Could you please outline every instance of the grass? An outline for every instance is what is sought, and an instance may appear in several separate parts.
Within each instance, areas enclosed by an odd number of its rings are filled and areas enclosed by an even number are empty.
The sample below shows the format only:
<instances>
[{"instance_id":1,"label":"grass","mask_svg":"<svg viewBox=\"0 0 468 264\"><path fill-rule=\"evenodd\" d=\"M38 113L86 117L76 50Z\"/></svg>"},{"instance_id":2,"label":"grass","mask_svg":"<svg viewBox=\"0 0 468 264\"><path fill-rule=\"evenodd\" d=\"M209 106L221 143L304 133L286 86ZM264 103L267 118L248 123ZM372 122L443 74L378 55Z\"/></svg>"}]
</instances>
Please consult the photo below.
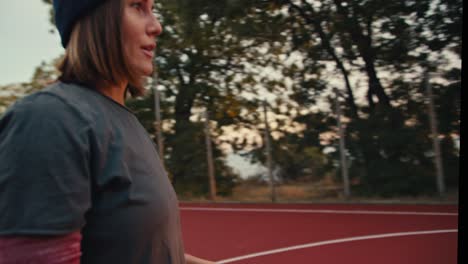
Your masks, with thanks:
<instances>
[{"instance_id":1,"label":"grass","mask_svg":"<svg viewBox=\"0 0 468 264\"><path fill-rule=\"evenodd\" d=\"M349 198L344 197L342 187L329 179L325 179L317 182L301 182L287 183L276 186L276 192L277 202L284 203L377 203L403 203L430 204L458 204L458 191L450 191L444 197L432 196L404 196L388 198L376 196L368 197L361 197L353 195ZM232 195L225 197L217 197L217 202L235 202L258 203L271 203L271 187L266 183L245 182L236 186L233 190ZM209 202L210 200L206 197L179 197L181 201L198 202Z\"/></svg>"}]
</instances>

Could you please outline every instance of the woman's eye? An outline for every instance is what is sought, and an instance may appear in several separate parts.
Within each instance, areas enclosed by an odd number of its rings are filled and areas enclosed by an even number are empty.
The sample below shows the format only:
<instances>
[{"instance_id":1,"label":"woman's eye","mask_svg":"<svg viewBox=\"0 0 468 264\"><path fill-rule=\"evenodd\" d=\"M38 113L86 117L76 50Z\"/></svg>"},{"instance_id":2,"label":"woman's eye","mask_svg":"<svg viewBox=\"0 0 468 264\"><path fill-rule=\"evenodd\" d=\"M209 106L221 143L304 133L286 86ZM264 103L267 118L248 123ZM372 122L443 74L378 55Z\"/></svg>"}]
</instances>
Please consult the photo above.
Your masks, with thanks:
<instances>
[{"instance_id":1,"label":"woman's eye","mask_svg":"<svg viewBox=\"0 0 468 264\"><path fill-rule=\"evenodd\" d=\"M136 3L132 3L131 6L132 7L139 9L143 8L142 7L142 3L140 2L134 2Z\"/></svg>"}]
</instances>

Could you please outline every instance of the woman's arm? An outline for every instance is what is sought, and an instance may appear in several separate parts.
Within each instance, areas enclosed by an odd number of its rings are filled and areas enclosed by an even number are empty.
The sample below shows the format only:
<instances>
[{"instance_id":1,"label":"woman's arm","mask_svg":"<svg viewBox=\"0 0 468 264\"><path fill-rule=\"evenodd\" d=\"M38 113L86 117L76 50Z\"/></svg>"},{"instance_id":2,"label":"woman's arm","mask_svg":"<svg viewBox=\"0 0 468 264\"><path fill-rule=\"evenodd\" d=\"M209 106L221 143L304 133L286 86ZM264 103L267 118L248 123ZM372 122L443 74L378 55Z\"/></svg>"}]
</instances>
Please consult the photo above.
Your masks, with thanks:
<instances>
[{"instance_id":1,"label":"woman's arm","mask_svg":"<svg viewBox=\"0 0 468 264\"><path fill-rule=\"evenodd\" d=\"M192 256L188 254L185 254L186 264L217 264L214 262L202 259Z\"/></svg>"}]
</instances>

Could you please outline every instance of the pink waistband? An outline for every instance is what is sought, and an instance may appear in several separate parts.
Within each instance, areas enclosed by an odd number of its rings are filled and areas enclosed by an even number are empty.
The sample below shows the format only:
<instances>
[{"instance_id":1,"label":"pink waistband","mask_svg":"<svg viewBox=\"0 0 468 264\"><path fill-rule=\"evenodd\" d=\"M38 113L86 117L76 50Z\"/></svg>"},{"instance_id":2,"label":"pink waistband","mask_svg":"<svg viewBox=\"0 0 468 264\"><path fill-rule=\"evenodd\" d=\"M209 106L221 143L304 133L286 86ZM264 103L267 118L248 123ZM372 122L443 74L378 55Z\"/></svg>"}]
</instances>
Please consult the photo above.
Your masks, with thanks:
<instances>
[{"instance_id":1,"label":"pink waistband","mask_svg":"<svg viewBox=\"0 0 468 264\"><path fill-rule=\"evenodd\" d=\"M76 232L62 236L0 236L0 259L1 264L24 264L28 263L47 264L80 264L81 248L80 249L81 238L81 232Z\"/></svg>"}]
</instances>

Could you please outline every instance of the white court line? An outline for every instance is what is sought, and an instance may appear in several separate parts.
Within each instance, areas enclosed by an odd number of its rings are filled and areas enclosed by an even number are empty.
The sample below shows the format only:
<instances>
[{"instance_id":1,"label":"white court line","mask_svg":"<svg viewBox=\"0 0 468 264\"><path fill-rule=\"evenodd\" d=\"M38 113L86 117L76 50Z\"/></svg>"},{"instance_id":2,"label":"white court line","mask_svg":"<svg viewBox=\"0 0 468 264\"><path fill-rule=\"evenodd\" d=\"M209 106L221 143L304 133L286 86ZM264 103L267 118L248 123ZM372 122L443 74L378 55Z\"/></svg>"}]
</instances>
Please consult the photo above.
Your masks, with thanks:
<instances>
[{"instance_id":1,"label":"white court line","mask_svg":"<svg viewBox=\"0 0 468 264\"><path fill-rule=\"evenodd\" d=\"M217 264L221 264L234 262L246 259L253 258L261 256L269 255L295 250L325 245L341 243L354 241L374 239L382 238L395 237L405 236L420 235L432 234L445 233L457 233L459 229L449 229L445 230L431 230L427 231L407 232L392 233L362 236L353 237L338 239L322 241L312 243L304 244L288 247L281 248L273 250L265 251L241 256L222 260L216 262Z\"/></svg>"},{"instance_id":2,"label":"white court line","mask_svg":"<svg viewBox=\"0 0 468 264\"><path fill-rule=\"evenodd\" d=\"M251 208L221 208L199 207L180 207L181 210L192 211L215 211L238 212L268 212L291 213L310 213L333 214L370 214L393 215L417 215L440 216L458 216L458 213L431 212L422 212L400 211L381 211L359 210L324 210L302 209L273 209Z\"/></svg>"}]
</instances>

